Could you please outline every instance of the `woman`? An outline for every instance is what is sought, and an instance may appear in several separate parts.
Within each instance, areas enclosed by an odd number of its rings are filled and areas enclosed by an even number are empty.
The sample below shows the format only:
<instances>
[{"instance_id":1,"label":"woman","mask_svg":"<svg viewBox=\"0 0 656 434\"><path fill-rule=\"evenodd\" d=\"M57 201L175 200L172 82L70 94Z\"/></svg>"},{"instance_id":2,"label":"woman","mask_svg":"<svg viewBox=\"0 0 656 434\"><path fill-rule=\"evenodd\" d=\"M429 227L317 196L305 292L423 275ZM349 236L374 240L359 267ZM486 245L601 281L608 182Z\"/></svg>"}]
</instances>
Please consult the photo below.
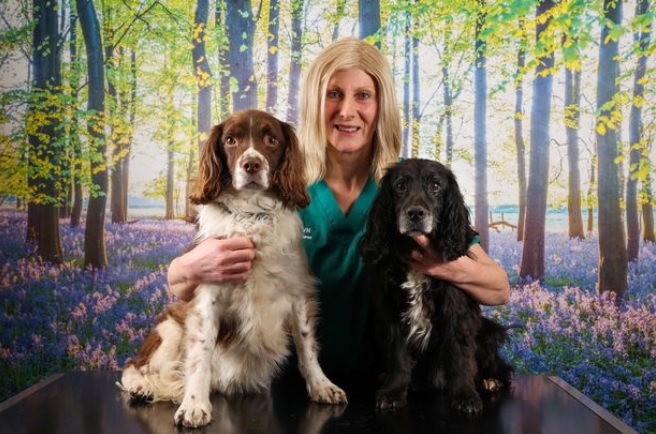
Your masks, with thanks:
<instances>
[{"instance_id":1,"label":"woman","mask_svg":"<svg viewBox=\"0 0 656 434\"><path fill-rule=\"evenodd\" d=\"M369 366L368 307L370 289L366 285L362 260L358 253L358 245L365 229L369 209L378 190L377 184L387 167L398 159L401 143L401 125L391 70L384 56L374 47L356 38L346 38L331 44L320 53L309 68L302 88L299 109L301 114L299 136L306 158L306 175L311 204L299 213L304 223L304 245L312 270L320 281L319 298L321 311L317 334L321 347L321 364L327 373L356 373L364 370ZM189 299L200 282L217 282L243 279L250 268L256 251L248 238L210 239L205 241L189 252L173 260L167 273L170 291L179 298ZM477 261L465 256L448 263L441 262L430 248L426 237L420 235L416 239L422 250L414 252L412 266L416 270L451 282L483 304L494 305L505 303L509 296L508 275L484 251L479 244L473 244L470 249Z\"/></svg>"}]
</instances>

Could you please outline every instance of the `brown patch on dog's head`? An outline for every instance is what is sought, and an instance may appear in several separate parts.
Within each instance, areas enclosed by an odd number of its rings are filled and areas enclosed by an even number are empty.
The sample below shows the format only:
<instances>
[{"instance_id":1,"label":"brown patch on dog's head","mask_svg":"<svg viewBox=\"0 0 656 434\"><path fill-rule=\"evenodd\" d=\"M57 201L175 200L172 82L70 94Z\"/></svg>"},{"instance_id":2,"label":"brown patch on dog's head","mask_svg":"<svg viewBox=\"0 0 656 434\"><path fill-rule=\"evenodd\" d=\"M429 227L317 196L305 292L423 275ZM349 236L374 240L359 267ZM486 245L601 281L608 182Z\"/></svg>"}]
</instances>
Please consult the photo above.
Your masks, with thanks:
<instances>
[{"instance_id":1,"label":"brown patch on dog's head","mask_svg":"<svg viewBox=\"0 0 656 434\"><path fill-rule=\"evenodd\" d=\"M297 137L292 126L263 111L255 110L245 110L233 114L220 124L214 127L201 153L199 175L189 200L196 204L204 204L217 199L222 191L227 188L237 189L273 190L290 209L304 208L309 202L303 177L303 158Z\"/></svg>"}]
</instances>

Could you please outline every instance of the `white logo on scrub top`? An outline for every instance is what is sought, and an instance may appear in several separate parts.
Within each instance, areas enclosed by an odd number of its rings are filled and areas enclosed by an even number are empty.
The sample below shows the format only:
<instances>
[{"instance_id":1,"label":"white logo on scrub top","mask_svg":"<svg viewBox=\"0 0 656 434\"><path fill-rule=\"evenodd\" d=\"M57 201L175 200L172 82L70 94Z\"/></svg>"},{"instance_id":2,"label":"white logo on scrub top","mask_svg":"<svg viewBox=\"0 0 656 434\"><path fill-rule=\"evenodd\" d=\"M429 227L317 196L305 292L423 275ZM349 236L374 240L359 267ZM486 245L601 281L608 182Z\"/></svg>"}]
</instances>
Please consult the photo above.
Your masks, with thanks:
<instances>
[{"instance_id":1,"label":"white logo on scrub top","mask_svg":"<svg viewBox=\"0 0 656 434\"><path fill-rule=\"evenodd\" d=\"M303 232L303 239L310 240L312 239L312 229L309 227L304 227Z\"/></svg>"}]
</instances>

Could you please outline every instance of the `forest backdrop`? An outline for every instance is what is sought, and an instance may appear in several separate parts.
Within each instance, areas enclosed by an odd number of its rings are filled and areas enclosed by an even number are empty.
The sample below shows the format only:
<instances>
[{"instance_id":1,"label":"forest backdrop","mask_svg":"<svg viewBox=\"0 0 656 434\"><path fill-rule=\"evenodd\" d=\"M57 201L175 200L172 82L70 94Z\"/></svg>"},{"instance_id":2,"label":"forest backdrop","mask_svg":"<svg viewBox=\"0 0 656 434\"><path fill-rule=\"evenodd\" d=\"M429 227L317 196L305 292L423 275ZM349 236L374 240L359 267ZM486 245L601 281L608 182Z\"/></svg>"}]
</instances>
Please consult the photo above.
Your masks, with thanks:
<instances>
[{"instance_id":1,"label":"forest backdrop","mask_svg":"<svg viewBox=\"0 0 656 434\"><path fill-rule=\"evenodd\" d=\"M641 308L645 319L637 322L640 358L652 359L656 341L655 278L640 266L651 257L654 240L653 184L656 129L655 41L653 35L654 0L450 0L240 0L236 1L132 0L0 0L0 203L6 212L0 221L22 229L3 232L1 300L4 307L5 334L0 341L0 357L14 373L10 354L21 336L14 322L21 297L38 287L26 272L12 275L24 259L38 265L45 276L72 267L85 276L112 275L124 259L112 258L112 231L129 231L134 218L134 196L164 198L163 219L172 220L191 216L185 194L195 175L199 150L211 127L232 111L254 107L265 109L290 122L297 123L299 87L305 70L318 51L341 36L359 36L378 46L392 64L403 121L403 155L435 158L453 167L464 190L484 247L492 253L494 233L511 230L519 256L503 263L517 284L516 297L524 295L533 282L546 282L550 292L576 286L604 301L612 299L614 321L626 327L626 309ZM566 212L565 238L595 251L592 279L567 277L557 285L546 227L549 210ZM644 419L631 408L622 417L640 428L656 429L656 370L631 361L632 378L642 378L641 393L651 394ZM157 274L178 251L170 251L145 267ZM518 211L513 222L493 212L503 205ZM35 376L31 374L12 385L29 383Z\"/></svg>"},{"instance_id":2,"label":"forest backdrop","mask_svg":"<svg viewBox=\"0 0 656 434\"><path fill-rule=\"evenodd\" d=\"M115 223L128 222L131 159L140 145L155 148L157 157L148 162L162 174L149 182L145 193L166 198L165 218L175 218L175 200L183 202L195 172L195 159L210 127L230 112L251 107L264 108L293 123L297 121L298 92L303 70L319 49L341 36L356 34L376 44L391 60L401 96L404 125L404 156L427 156L441 160L473 178L473 219L484 247L488 247L491 197L515 189L514 203L519 206L518 239L524 242L520 276L543 278L545 220L548 206L567 205L569 237L585 237L585 230L598 230L600 251L599 288L622 294L627 290L626 263L637 258L640 237L653 242L652 146L655 134L652 25L653 11L648 0L624 4L620 1L419 1L222 1L75 1L3 2L2 63L5 77L13 65L11 83L3 87L2 183L0 199L11 198L28 210L28 239L37 240L39 254L48 261L63 262L58 220L65 216L73 226L79 224L83 201L88 199L84 265L102 269L107 263L103 230L106 208ZM593 227L593 209L598 210L598 228Z\"/></svg>"}]
</instances>

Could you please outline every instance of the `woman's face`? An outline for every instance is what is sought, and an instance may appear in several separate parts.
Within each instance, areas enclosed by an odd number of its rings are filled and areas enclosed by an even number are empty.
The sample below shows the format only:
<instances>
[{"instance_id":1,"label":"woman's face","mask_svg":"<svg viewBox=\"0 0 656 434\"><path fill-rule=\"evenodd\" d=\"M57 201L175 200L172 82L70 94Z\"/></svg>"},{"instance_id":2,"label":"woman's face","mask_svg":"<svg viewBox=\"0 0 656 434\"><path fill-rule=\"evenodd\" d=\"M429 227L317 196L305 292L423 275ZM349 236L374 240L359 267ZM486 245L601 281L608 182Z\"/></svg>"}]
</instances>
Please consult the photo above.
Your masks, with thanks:
<instances>
[{"instance_id":1,"label":"woman's face","mask_svg":"<svg viewBox=\"0 0 656 434\"><path fill-rule=\"evenodd\" d=\"M330 79L325 100L325 118L328 144L339 152L349 153L367 150L371 148L376 127L378 111L378 100L374 80L361 69L354 68L336 72Z\"/></svg>"}]
</instances>

